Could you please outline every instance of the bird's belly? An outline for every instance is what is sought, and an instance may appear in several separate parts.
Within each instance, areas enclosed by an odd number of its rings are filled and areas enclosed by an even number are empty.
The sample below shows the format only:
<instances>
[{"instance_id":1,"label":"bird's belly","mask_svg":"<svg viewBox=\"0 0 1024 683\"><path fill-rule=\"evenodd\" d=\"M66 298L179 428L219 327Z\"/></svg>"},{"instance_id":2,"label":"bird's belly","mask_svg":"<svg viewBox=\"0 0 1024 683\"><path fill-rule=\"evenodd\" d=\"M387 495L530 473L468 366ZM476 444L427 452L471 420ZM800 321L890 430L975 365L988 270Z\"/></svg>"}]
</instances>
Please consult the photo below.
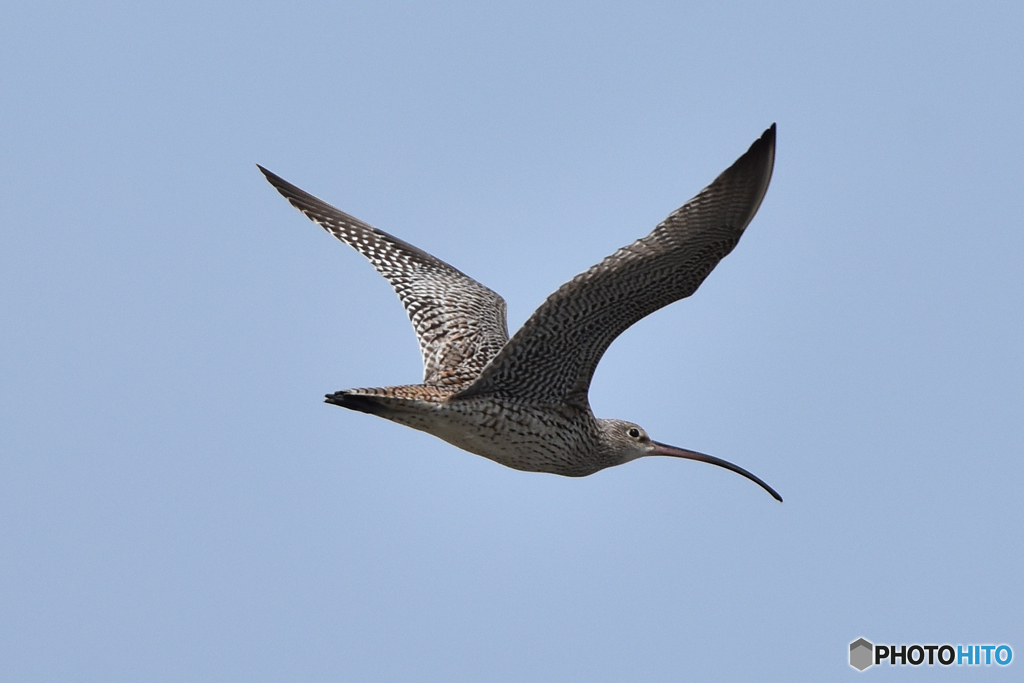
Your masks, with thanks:
<instances>
[{"instance_id":1,"label":"bird's belly","mask_svg":"<svg viewBox=\"0 0 1024 683\"><path fill-rule=\"evenodd\" d=\"M568 476L585 476L603 468L592 461L592 450L580 420L574 420L556 410L551 411L529 407L496 405L490 402L477 407L468 401L440 405L434 414L420 425L410 425L427 432L459 448L512 468L526 471L545 472Z\"/></svg>"}]
</instances>

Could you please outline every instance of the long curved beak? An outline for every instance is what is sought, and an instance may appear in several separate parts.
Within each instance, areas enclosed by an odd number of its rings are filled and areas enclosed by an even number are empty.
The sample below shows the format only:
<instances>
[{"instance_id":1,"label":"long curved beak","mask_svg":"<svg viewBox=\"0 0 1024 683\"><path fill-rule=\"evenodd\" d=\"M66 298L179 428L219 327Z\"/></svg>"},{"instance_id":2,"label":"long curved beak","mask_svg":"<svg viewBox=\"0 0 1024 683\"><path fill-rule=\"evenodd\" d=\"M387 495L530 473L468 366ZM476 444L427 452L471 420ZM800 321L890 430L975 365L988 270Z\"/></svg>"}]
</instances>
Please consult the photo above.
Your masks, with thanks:
<instances>
[{"instance_id":1,"label":"long curved beak","mask_svg":"<svg viewBox=\"0 0 1024 683\"><path fill-rule=\"evenodd\" d=\"M662 455L694 460L704 462L724 468L739 474L758 484L777 500L782 503L782 497L773 489L758 477L746 470L725 460L712 456L693 451L678 448L662 443L651 441L654 446L653 455Z\"/></svg>"}]
</instances>

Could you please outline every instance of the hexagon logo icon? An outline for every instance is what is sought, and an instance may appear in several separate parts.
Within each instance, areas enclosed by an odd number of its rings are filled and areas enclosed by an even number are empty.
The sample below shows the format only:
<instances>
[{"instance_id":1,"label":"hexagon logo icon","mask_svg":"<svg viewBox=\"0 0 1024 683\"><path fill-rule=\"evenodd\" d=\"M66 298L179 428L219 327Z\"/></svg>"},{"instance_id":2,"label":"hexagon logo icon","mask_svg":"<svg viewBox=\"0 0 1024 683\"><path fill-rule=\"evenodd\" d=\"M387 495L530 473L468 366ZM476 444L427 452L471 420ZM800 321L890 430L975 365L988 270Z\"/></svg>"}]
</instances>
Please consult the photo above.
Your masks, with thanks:
<instances>
[{"instance_id":1,"label":"hexagon logo icon","mask_svg":"<svg viewBox=\"0 0 1024 683\"><path fill-rule=\"evenodd\" d=\"M850 644L849 664L861 672L873 664L873 644L862 637Z\"/></svg>"}]
</instances>

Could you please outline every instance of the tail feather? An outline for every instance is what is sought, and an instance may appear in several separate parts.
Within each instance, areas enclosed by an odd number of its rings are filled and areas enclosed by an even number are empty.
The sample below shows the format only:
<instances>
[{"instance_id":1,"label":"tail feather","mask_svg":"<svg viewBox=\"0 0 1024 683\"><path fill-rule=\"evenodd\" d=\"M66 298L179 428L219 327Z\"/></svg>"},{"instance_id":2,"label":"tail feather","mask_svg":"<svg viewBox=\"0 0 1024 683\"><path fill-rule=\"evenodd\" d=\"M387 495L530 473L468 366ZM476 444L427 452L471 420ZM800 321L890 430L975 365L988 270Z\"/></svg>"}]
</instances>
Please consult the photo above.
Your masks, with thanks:
<instances>
[{"instance_id":1,"label":"tail feather","mask_svg":"<svg viewBox=\"0 0 1024 683\"><path fill-rule=\"evenodd\" d=\"M379 402L375 396L362 394L355 394L344 391L340 391L333 394L326 395L325 402L330 404L373 415L380 415L385 412L385 407Z\"/></svg>"},{"instance_id":2,"label":"tail feather","mask_svg":"<svg viewBox=\"0 0 1024 683\"><path fill-rule=\"evenodd\" d=\"M419 385L407 385L391 387L356 389L345 390L326 395L325 401L330 404L388 419L407 426L429 432L436 421L434 414L438 404L443 402L453 393L451 389Z\"/></svg>"}]
</instances>

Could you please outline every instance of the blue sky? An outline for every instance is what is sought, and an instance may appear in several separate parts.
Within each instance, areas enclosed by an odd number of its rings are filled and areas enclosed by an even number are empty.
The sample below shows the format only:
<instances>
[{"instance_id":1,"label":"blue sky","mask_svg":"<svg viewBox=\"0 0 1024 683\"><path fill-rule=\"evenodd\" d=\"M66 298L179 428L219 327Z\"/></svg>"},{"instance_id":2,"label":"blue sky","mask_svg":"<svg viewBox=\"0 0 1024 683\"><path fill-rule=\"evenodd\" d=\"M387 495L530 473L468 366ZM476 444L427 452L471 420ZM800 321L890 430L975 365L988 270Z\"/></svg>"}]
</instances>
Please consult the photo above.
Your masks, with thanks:
<instances>
[{"instance_id":1,"label":"blue sky","mask_svg":"<svg viewBox=\"0 0 1024 683\"><path fill-rule=\"evenodd\" d=\"M1018 3L600 3L90 4L36 2L6 8L0 27L0 330L0 678L7 680L350 680L525 681L821 680L860 675L846 664L848 643L1008 643L1024 658L1024 463L1024 8ZM293 210L259 175L256 162L343 209L444 259L506 297L513 331L559 284L641 235L723 171L772 122L779 124L776 170L765 202L740 244L696 294L634 325L606 353L590 393L597 415L638 421L658 440L724 457L760 475L786 498L782 505L736 474L692 462L650 458L579 480L512 471L395 424L322 404L327 391L419 381L422 370L412 330L393 292L359 256ZM962 667L943 676L1006 679L1012 670Z\"/></svg>"}]
</instances>

